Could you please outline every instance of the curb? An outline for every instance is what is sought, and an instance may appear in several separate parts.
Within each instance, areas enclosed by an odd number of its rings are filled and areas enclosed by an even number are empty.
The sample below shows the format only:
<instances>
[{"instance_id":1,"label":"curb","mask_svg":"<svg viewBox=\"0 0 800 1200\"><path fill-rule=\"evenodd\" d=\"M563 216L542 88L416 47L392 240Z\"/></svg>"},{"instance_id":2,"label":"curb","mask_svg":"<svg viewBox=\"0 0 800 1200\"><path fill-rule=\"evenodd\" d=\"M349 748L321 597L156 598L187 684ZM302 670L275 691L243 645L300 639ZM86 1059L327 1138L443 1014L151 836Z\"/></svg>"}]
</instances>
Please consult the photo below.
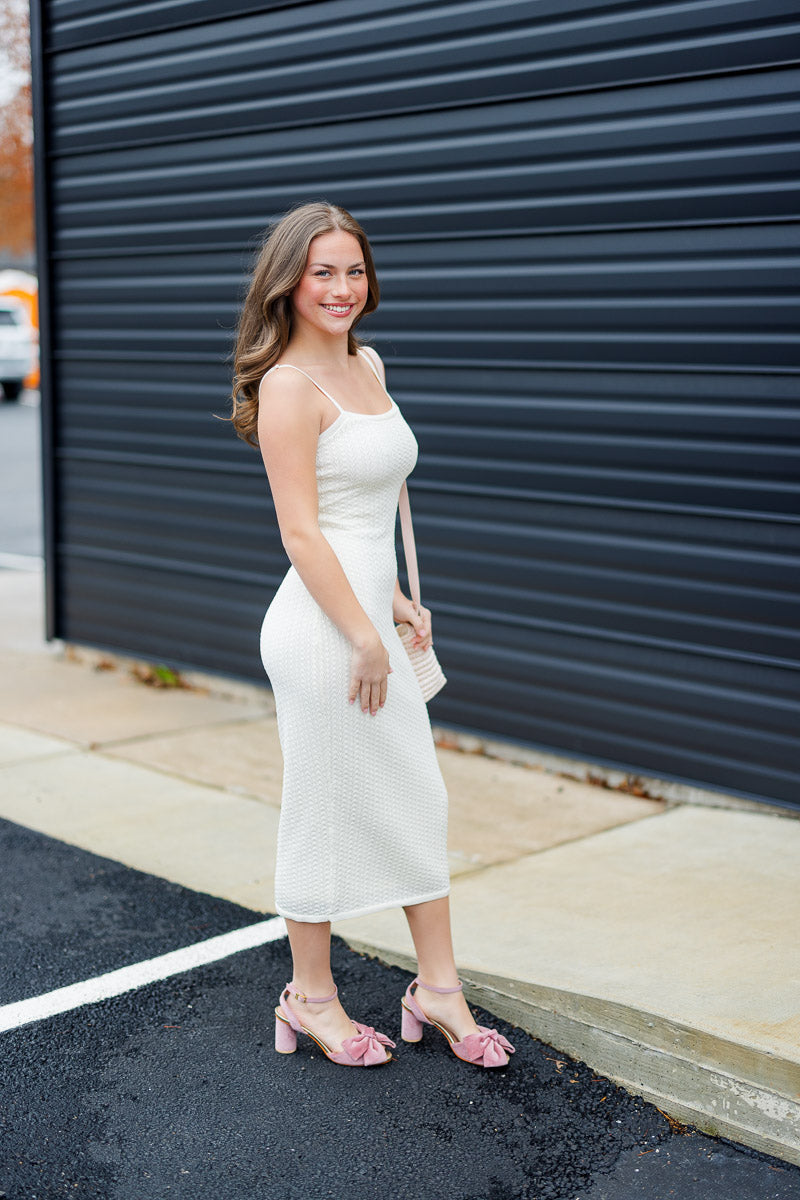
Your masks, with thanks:
<instances>
[{"instance_id":1,"label":"curb","mask_svg":"<svg viewBox=\"0 0 800 1200\"><path fill-rule=\"evenodd\" d=\"M631 1093L651 1102L667 1115L712 1136L723 1137L800 1166L800 1072L797 1061L779 1058L756 1047L744 1046L624 1004L486 974L459 963L466 998L563 1053L582 1062ZM414 973L416 969L412 956L340 934L353 950Z\"/></svg>"}]
</instances>

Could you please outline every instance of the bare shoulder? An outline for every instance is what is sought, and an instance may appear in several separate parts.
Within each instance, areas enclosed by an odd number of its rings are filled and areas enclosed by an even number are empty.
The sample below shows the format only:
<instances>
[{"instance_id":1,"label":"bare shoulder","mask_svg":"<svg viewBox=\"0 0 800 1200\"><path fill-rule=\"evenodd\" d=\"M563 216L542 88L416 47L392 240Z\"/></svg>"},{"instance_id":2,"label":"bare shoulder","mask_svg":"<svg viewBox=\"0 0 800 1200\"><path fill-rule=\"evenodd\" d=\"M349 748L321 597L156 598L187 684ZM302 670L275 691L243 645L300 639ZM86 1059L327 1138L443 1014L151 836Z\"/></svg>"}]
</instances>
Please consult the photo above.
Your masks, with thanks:
<instances>
[{"instance_id":1,"label":"bare shoulder","mask_svg":"<svg viewBox=\"0 0 800 1200\"><path fill-rule=\"evenodd\" d=\"M313 394L316 390L313 384L299 371L290 368L288 365L279 365L271 369L262 377L259 387L259 401L275 404L288 403L292 401L302 400L304 396Z\"/></svg>"},{"instance_id":2,"label":"bare shoulder","mask_svg":"<svg viewBox=\"0 0 800 1200\"><path fill-rule=\"evenodd\" d=\"M262 379L259 386L259 426L266 425L272 428L298 428L312 426L318 430L322 408L320 403L321 395L312 382L299 372L286 366L268 372Z\"/></svg>"}]
</instances>

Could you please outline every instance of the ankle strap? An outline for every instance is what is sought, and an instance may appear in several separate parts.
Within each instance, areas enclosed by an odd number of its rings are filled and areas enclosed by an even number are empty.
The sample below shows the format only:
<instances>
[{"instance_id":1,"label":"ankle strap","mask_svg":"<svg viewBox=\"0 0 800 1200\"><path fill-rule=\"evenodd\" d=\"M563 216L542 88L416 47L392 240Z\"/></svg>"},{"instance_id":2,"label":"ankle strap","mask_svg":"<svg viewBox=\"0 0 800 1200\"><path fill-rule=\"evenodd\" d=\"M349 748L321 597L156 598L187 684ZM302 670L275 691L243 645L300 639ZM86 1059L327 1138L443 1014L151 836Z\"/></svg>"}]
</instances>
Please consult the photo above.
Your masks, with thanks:
<instances>
[{"instance_id":1,"label":"ankle strap","mask_svg":"<svg viewBox=\"0 0 800 1200\"><path fill-rule=\"evenodd\" d=\"M426 990L442 994L456 993L463 990L463 984L460 980L456 987L439 987L427 984L422 982L417 976L413 982Z\"/></svg>"},{"instance_id":2,"label":"ankle strap","mask_svg":"<svg viewBox=\"0 0 800 1200\"><path fill-rule=\"evenodd\" d=\"M323 1003L333 1000L338 995L338 988L335 984L332 994L323 998L309 997L303 992L297 989L293 983L287 983L285 990L294 998L299 1000L303 1003Z\"/></svg>"}]
</instances>

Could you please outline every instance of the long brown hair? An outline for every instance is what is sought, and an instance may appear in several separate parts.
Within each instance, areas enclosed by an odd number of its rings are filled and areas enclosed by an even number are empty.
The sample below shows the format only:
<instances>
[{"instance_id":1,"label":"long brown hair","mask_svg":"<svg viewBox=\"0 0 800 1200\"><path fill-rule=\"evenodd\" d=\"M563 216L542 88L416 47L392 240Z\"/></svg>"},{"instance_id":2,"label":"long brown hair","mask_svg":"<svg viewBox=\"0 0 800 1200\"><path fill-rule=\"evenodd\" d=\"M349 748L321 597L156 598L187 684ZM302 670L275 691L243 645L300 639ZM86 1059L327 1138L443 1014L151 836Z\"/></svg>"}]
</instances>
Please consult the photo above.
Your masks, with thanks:
<instances>
[{"instance_id":1,"label":"long brown hair","mask_svg":"<svg viewBox=\"0 0 800 1200\"><path fill-rule=\"evenodd\" d=\"M368 294L365 306L348 331L348 354L355 355L359 344L352 332L361 317L375 310L379 300L379 290L371 249L364 230L351 214L340 207L321 201L302 204L290 210L267 231L257 255L249 288L240 313L233 366L232 411L231 421L238 436L257 448L258 390L263 375L281 356L289 341L292 325L291 294L300 282L306 266L310 243L316 236L338 230L352 234L359 242L362 250L368 286Z\"/></svg>"}]
</instances>

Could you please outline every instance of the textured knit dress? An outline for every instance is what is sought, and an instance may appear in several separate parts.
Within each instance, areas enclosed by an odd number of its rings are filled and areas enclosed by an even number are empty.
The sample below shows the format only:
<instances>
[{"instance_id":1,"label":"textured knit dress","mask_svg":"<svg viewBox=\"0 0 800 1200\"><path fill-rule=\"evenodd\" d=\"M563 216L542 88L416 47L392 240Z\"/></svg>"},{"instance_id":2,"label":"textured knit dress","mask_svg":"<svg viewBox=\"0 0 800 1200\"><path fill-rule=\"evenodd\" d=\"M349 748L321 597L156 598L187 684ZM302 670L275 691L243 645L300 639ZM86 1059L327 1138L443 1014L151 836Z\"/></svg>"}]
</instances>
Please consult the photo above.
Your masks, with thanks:
<instances>
[{"instance_id":1,"label":"textured knit dress","mask_svg":"<svg viewBox=\"0 0 800 1200\"><path fill-rule=\"evenodd\" d=\"M275 876L275 908L279 914L297 921L320 922L359 916L376 910L437 899L449 893L447 850L447 794L437 761L427 709L411 664L396 632L392 612L396 576L395 527L400 487L417 462L417 441L392 398L389 410L376 415L348 412L309 376L340 413L319 436L316 460L320 530L333 549L357 597L387 648L391 665L385 706L374 716L348 701L351 645L308 592L293 566L289 569L265 615L261 632L261 657L274 693L284 769ZM370 353L361 352L378 376ZM298 370L285 364L270 370Z\"/></svg>"}]
</instances>

